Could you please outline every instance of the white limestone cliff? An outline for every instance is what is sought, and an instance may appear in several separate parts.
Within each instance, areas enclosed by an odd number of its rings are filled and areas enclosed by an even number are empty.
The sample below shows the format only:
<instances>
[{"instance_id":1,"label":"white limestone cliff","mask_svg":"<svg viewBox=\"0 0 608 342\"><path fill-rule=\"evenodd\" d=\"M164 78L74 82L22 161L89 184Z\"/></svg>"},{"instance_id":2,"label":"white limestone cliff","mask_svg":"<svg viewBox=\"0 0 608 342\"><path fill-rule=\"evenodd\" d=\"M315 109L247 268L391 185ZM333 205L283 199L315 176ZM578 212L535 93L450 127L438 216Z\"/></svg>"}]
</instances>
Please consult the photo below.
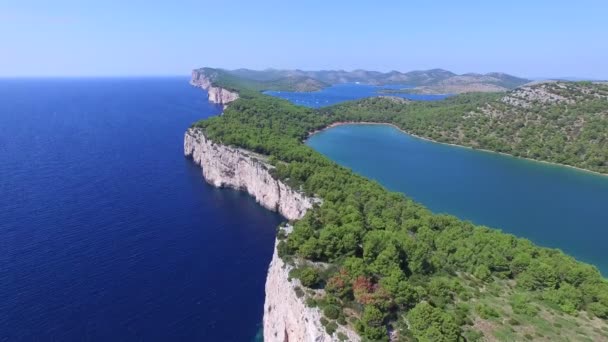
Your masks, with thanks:
<instances>
[{"instance_id":1,"label":"white limestone cliff","mask_svg":"<svg viewBox=\"0 0 608 342\"><path fill-rule=\"evenodd\" d=\"M202 88L208 92L208 98L210 102L220 104L225 107L229 103L238 99L239 97L238 93L230 91L226 89L219 87L213 86L210 78L202 72L194 70L191 77L190 84L196 87Z\"/></svg>"},{"instance_id":2,"label":"white limestone cliff","mask_svg":"<svg viewBox=\"0 0 608 342\"><path fill-rule=\"evenodd\" d=\"M267 209L278 212L288 219L293 220L302 218L306 211L313 206L315 200L307 197L301 193L292 189L281 181L274 179L270 172L272 166L263 162L264 156L258 155L248 151L215 143L205 137L200 129L192 128L185 133L184 148L185 155L192 158L196 163L202 167L205 180L216 187L228 187L246 191L259 203Z\"/></svg>"},{"instance_id":3,"label":"white limestone cliff","mask_svg":"<svg viewBox=\"0 0 608 342\"><path fill-rule=\"evenodd\" d=\"M263 324L265 342L305 341L316 342L336 342L340 340L336 337L338 332L344 334L348 341L358 342L360 338L354 331L343 326L339 326L337 333L329 336L320 322L322 314L318 308L307 307L303 297L298 297L295 287L303 288L297 279L289 280L289 272L292 267L284 263L282 259L278 257L275 240L275 248L272 260L269 267L265 288L266 293Z\"/></svg>"},{"instance_id":4,"label":"white limestone cliff","mask_svg":"<svg viewBox=\"0 0 608 342\"><path fill-rule=\"evenodd\" d=\"M202 167L203 176L208 183L218 187L229 187L246 191L263 206L279 213L290 220L300 219L318 201L292 189L281 181L274 178L271 173L272 166L264 162L265 157L248 151L216 143L207 138L200 128L191 128L186 132L184 142L184 154ZM275 241L275 250L269 268L266 283L266 295L264 309L264 342L297 342L302 341L321 342L338 341L336 334L328 335L320 322L321 314L320 309L307 307L303 298L296 295L295 287L300 285L298 280L294 279L290 281L288 275L291 266L287 265L278 257L276 247L277 241ZM360 339L354 331L341 327L337 330L346 335L349 341L359 341Z\"/></svg>"}]
</instances>

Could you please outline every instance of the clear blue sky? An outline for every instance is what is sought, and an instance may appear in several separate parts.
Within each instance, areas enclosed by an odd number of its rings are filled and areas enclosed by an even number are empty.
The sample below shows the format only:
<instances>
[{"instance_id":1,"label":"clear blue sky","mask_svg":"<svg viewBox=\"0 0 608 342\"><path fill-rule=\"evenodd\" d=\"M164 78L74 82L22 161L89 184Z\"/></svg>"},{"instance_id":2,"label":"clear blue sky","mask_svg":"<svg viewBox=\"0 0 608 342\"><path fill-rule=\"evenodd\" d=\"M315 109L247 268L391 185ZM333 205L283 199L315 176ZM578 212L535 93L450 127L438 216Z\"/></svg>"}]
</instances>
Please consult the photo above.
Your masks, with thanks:
<instances>
[{"instance_id":1,"label":"clear blue sky","mask_svg":"<svg viewBox=\"0 0 608 342\"><path fill-rule=\"evenodd\" d=\"M509 1L315 1L194 1L108 0L104 1L60 0L0 0L0 76L187 75L192 68L202 66L233 68L251 68L350 69L397 70L403 71L440 67L460 73L502 71L528 77L549 76L573 76L608 79L608 1L515 0Z\"/></svg>"}]
</instances>

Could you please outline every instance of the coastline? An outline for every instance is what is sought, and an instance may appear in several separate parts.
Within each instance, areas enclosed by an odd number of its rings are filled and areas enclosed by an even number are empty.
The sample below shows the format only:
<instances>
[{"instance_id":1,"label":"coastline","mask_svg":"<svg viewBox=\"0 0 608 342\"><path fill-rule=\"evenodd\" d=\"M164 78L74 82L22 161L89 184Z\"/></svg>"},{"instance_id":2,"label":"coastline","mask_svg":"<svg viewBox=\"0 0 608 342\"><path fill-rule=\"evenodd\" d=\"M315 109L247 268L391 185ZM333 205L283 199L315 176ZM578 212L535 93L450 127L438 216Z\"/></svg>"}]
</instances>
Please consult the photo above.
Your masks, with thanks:
<instances>
[{"instance_id":1,"label":"coastline","mask_svg":"<svg viewBox=\"0 0 608 342\"><path fill-rule=\"evenodd\" d=\"M316 324L312 327L309 322L319 323L321 319L316 310L310 313L307 307L302 307L303 300L299 296L294 296L296 287L300 285L297 280L290 280L288 268L277 255L276 248L277 240L275 240L275 249L272 260L269 266L266 281L266 297L264 303L263 332L266 341L278 342L290 340L312 340L321 341L319 334L324 334L324 328ZM510 154L437 141L412 134L394 124L381 122L351 121L339 121L305 134L306 138L302 139L302 143L306 143L309 138L316 134L341 125L384 125L391 126L402 133L422 140L492 153L498 153L512 157L516 157ZM541 162L558 166L565 166L584 171L604 175L608 175L601 173L568 165L536 160L524 157L517 157L535 162ZM239 186L234 188L244 191L249 191L249 187L243 188ZM242 177L250 181L252 177ZM250 195L257 199L255 195L249 192ZM246 149L240 152L248 153ZM231 172L222 172L227 175ZM303 322L300 317L305 317ZM270 205L276 209L277 206ZM227 153L220 153L221 156ZM284 195L278 198L283 199ZM310 337L305 339L303 336Z\"/></svg>"},{"instance_id":2,"label":"coastline","mask_svg":"<svg viewBox=\"0 0 608 342\"><path fill-rule=\"evenodd\" d=\"M381 125L390 126L405 134L413 137L419 139L434 143L445 145L490 153L497 154L514 158L526 160L534 162L569 168L588 173L605 177L608 177L608 173L603 173L570 165L534 159L526 157L517 156L503 152L499 152L485 149L437 141L408 132L394 124L390 123L359 121L338 121L340 122L335 122L323 128L308 133L307 137L302 141L305 142L314 135L338 126L347 125Z\"/></svg>"},{"instance_id":3,"label":"coastline","mask_svg":"<svg viewBox=\"0 0 608 342\"><path fill-rule=\"evenodd\" d=\"M300 220L314 205L323 202L320 198L306 196L282 181L274 178L271 172L272 167L267 164L256 154L247 150L216 143L208 138L200 128L189 128L184 135L184 156L191 159L196 165L200 166L203 177L207 183L217 188L231 188L248 193L260 205L268 210L277 212L288 221ZM303 297L298 295L296 288L300 288L301 284L297 279L291 279L288 272L294 267L284 262L278 255L277 247L280 240L275 238L273 255L267 270L263 316L263 334L265 342L302 341L316 341L339 342L337 337L327 332L322 323L323 314L319 308L307 306ZM342 325L337 330L349 337L349 341L357 342L361 340L353 329ZM290 229L283 228L287 234Z\"/></svg>"}]
</instances>

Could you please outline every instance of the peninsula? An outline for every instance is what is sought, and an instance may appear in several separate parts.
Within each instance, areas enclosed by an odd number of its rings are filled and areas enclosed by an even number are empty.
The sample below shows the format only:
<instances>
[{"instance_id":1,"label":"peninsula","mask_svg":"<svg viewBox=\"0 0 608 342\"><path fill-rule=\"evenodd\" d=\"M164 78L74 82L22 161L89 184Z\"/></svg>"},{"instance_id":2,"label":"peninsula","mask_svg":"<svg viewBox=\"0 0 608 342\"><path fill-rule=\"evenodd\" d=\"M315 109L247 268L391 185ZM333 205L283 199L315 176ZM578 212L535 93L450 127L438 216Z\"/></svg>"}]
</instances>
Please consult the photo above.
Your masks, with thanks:
<instances>
[{"instance_id":1,"label":"peninsula","mask_svg":"<svg viewBox=\"0 0 608 342\"><path fill-rule=\"evenodd\" d=\"M193 83L210 91L210 100L228 106L222 115L198 122L185 133L184 152L203 168L203 175L210 184L245 190L262 205L283 215L290 221L279 228L266 283L266 301L264 313L264 341L344 341L348 340L443 341L497 339L515 340L608 339L608 283L593 266L579 262L559 251L535 246L530 241L444 215L436 215L401 194L391 193L378 184L359 176L327 159L301 143L310 133L341 121L390 123L422 137L514 154L518 151L535 151L524 155L536 159L558 162L606 173L606 112L605 85L585 83L562 83L535 85L500 94L466 94L435 103L420 103L382 98L366 99L319 110L296 106L286 101L260 94L266 85L281 83L272 78L261 80L218 69L203 68L193 72ZM555 129L565 136L564 151L573 148L577 153L563 154L553 149L546 138ZM577 125L572 129L566 125L570 114ZM519 148L522 141L533 146L527 149Z\"/></svg>"},{"instance_id":2,"label":"peninsula","mask_svg":"<svg viewBox=\"0 0 608 342\"><path fill-rule=\"evenodd\" d=\"M261 90L276 90L306 92L319 90L332 85L344 83L360 83L372 85L406 85L415 88L385 90L387 93L394 92L408 92L434 94L454 94L472 92L502 92L512 89L530 82L530 80L498 72L483 74L470 73L459 75L443 69L422 70L406 72L393 71L384 73L376 71L356 70L352 71L336 70L313 71L295 70L279 70L271 69L260 71L246 69L228 70L221 70L209 68L202 68L193 71L193 84L198 84L199 75L205 75L213 79L219 77L218 81L228 89L239 86L245 86L250 89Z\"/></svg>"}]
</instances>

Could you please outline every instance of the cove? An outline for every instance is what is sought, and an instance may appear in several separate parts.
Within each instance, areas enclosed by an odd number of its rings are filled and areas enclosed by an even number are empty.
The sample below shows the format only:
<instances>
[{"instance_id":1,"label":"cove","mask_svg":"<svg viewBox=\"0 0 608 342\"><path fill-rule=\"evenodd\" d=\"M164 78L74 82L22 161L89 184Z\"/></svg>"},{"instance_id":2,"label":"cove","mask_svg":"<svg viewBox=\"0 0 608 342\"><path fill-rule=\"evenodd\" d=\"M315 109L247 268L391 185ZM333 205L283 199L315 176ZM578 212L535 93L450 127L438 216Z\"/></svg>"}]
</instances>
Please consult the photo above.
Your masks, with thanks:
<instances>
[{"instance_id":1,"label":"cove","mask_svg":"<svg viewBox=\"0 0 608 342\"><path fill-rule=\"evenodd\" d=\"M560 249L580 260L596 265L604 275L608 274L608 251L605 244L608 239L608 177L566 167L537 162L493 153L431 142L408 135L391 126L385 125L348 124L334 127L315 134L307 140L307 145L340 164L364 176L377 181L390 190L401 192L437 213L446 213L526 238L542 246Z\"/></svg>"}]
</instances>

